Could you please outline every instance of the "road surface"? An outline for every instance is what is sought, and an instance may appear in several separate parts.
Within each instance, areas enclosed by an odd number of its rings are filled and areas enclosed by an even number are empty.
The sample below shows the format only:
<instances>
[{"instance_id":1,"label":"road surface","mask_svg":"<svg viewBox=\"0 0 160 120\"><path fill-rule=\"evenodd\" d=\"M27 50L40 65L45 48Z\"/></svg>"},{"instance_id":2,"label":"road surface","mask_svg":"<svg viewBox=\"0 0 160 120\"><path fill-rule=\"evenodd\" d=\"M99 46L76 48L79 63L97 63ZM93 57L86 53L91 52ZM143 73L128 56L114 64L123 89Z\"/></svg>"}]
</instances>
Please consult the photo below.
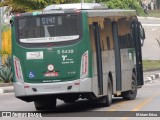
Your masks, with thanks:
<instances>
[{"instance_id":1,"label":"road surface","mask_svg":"<svg viewBox=\"0 0 160 120\"><path fill-rule=\"evenodd\" d=\"M87 100L81 100L71 104L66 104L62 101L58 100L58 104L56 110L54 111L48 112L40 111L43 113L42 116L46 116L50 117L49 119L63 120L63 119L67 120L63 117L69 116L67 115L76 117L77 116L76 120L80 120L82 119L80 116L84 117L83 116L85 115L81 113L84 112L88 112L92 113L88 116L96 116L96 114L103 113L103 112L112 111L113 113L116 111L137 111L138 113L141 111L151 111L149 112L156 111L160 111L160 79L155 79L152 84L148 83L144 85L141 89L138 90L138 94L136 100L126 101L125 101L121 98L113 98L113 103L111 107L103 107L99 106L93 102L91 102ZM7 93L3 94L0 94L0 111L32 111L37 112L34 107L34 106L33 102L29 103L24 102L14 97L14 93ZM102 118L105 120L139 120L138 118L134 118L124 117L119 118L115 116L117 118L110 117L109 119L108 117ZM146 118L149 120L156 120L160 119L160 118ZM88 117L86 120L90 120L91 118L92 117ZM140 118L140 120L147 120L144 118ZM60 117L53 117L55 116L62 116ZM67 112L67 113L64 114L63 112ZM69 111L73 111L72 112L68 112ZM98 118L93 117L96 119ZM73 119L73 117L70 118Z\"/></svg>"},{"instance_id":2,"label":"road surface","mask_svg":"<svg viewBox=\"0 0 160 120\"><path fill-rule=\"evenodd\" d=\"M144 46L142 48L142 56L143 60L160 60L160 18L156 19L158 18L139 18L139 20L142 24L145 30L146 36L146 38L144 42Z\"/></svg>"}]
</instances>

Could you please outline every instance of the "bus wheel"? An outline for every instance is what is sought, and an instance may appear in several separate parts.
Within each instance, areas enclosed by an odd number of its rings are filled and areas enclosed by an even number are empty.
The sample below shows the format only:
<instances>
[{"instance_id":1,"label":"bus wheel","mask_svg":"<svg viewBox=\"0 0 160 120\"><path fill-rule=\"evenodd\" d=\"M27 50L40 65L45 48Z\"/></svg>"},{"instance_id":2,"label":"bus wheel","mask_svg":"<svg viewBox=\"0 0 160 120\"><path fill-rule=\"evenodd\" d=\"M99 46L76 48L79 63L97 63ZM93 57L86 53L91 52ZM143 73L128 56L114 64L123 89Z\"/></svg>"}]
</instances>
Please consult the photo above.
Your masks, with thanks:
<instances>
[{"instance_id":1,"label":"bus wheel","mask_svg":"<svg viewBox=\"0 0 160 120\"><path fill-rule=\"evenodd\" d=\"M40 98L34 101L35 106L36 110L54 110L56 107L56 98L48 97L43 97L45 98Z\"/></svg>"},{"instance_id":2,"label":"bus wheel","mask_svg":"<svg viewBox=\"0 0 160 120\"><path fill-rule=\"evenodd\" d=\"M109 107L112 103L112 98L113 88L110 78L108 81L108 87L107 96L103 97L100 99L100 103L102 103L102 106L107 107Z\"/></svg>"},{"instance_id":3,"label":"bus wheel","mask_svg":"<svg viewBox=\"0 0 160 120\"><path fill-rule=\"evenodd\" d=\"M126 100L132 100L136 98L137 94L137 84L136 77L135 73L133 73L131 87L133 88L129 91L123 92L122 95L123 99Z\"/></svg>"}]
</instances>

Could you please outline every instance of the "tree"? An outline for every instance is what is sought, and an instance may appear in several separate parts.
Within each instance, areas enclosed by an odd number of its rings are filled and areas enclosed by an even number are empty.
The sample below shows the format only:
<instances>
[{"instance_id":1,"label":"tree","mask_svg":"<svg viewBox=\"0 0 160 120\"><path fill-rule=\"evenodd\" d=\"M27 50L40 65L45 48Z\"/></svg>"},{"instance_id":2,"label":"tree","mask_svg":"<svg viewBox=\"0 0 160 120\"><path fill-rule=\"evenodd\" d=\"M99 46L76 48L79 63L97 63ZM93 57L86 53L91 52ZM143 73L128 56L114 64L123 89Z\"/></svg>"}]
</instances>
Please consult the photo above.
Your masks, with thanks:
<instances>
[{"instance_id":1,"label":"tree","mask_svg":"<svg viewBox=\"0 0 160 120\"><path fill-rule=\"evenodd\" d=\"M68 3L72 3L81 2L81 0L4 0L4 2L0 2L0 6L7 6L11 8L12 8L12 12L14 13L19 12L26 12L30 11L39 10L44 8L49 5L53 4ZM141 8L140 3L141 0L94 0L98 3L102 2L106 4L108 7L114 9L112 8L128 9L132 9L136 10L138 14L142 14L143 13L143 9ZM83 0L86 2L93 2L93 0Z\"/></svg>"},{"instance_id":2,"label":"tree","mask_svg":"<svg viewBox=\"0 0 160 120\"><path fill-rule=\"evenodd\" d=\"M30 11L39 10L44 8L49 5L53 4L68 3L75 2L79 2L79 0L4 0L4 2L0 2L0 6L7 6L13 9L12 10L11 12L13 13L26 12Z\"/></svg>"},{"instance_id":3,"label":"tree","mask_svg":"<svg viewBox=\"0 0 160 120\"><path fill-rule=\"evenodd\" d=\"M121 9L132 9L137 11L137 14L144 14L143 9L140 4L141 0L105 0L106 5L110 8L112 9L116 8Z\"/></svg>"}]
</instances>

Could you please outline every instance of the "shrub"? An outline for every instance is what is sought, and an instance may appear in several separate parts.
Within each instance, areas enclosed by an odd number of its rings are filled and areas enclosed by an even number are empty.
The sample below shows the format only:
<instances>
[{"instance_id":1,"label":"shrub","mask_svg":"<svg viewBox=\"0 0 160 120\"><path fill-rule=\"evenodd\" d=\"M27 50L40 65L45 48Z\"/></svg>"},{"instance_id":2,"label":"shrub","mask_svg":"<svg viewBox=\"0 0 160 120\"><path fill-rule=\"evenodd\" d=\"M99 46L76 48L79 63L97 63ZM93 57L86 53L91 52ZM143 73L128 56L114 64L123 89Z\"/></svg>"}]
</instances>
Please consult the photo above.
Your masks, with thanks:
<instances>
[{"instance_id":1,"label":"shrub","mask_svg":"<svg viewBox=\"0 0 160 120\"><path fill-rule=\"evenodd\" d=\"M10 56L6 57L6 58L4 62L5 63L1 65L0 68L0 79L5 83L7 83L12 82L13 78L13 75L11 65L11 56Z\"/></svg>"}]
</instances>

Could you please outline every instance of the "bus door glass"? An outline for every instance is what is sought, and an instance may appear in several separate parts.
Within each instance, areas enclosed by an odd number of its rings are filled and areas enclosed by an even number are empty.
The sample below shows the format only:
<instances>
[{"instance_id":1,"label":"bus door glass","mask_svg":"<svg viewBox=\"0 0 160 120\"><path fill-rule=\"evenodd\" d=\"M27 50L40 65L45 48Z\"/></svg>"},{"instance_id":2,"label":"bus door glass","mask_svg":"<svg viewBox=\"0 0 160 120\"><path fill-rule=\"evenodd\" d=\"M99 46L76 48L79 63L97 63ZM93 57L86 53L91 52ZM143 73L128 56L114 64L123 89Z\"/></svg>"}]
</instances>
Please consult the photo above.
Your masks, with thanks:
<instances>
[{"instance_id":1,"label":"bus door glass","mask_svg":"<svg viewBox=\"0 0 160 120\"><path fill-rule=\"evenodd\" d=\"M95 46L96 51L94 52L96 52L96 56L97 68L98 84L99 91L99 95L102 95L103 93L103 75L102 60L102 55L101 51L102 53L101 49L100 36L100 30L98 22L93 22L92 24L93 28L92 26L94 34Z\"/></svg>"},{"instance_id":2,"label":"bus door glass","mask_svg":"<svg viewBox=\"0 0 160 120\"><path fill-rule=\"evenodd\" d=\"M137 78L137 86L142 86L144 84L143 77L143 72L142 57L142 51L141 49L142 45L141 41L140 28L140 23L136 21L133 21L132 24L132 30L133 40L135 48L136 56L136 64Z\"/></svg>"}]
</instances>

